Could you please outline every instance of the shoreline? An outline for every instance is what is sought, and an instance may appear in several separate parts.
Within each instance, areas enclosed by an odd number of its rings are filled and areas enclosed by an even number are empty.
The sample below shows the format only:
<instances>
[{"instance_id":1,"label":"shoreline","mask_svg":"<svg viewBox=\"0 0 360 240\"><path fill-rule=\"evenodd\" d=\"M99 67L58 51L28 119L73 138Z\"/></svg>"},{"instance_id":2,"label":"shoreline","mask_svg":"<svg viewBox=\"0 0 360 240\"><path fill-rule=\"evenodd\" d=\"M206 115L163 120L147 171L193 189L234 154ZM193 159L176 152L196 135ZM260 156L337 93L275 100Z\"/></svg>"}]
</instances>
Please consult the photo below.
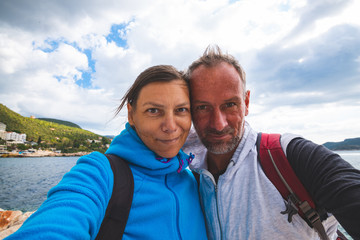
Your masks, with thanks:
<instances>
[{"instance_id":1,"label":"shoreline","mask_svg":"<svg viewBox=\"0 0 360 240\"><path fill-rule=\"evenodd\" d=\"M57 153L50 151L36 151L38 152L22 154L18 153L8 153L2 154L1 153L0 158L23 158L42 157L66 157L79 156L83 156L88 154L91 152L84 152L66 153Z\"/></svg>"},{"instance_id":2,"label":"shoreline","mask_svg":"<svg viewBox=\"0 0 360 240\"><path fill-rule=\"evenodd\" d=\"M0 208L0 239L3 239L8 236L15 232L21 227L25 220L31 216L35 211L28 212L24 212L17 210L5 210Z\"/></svg>"}]
</instances>

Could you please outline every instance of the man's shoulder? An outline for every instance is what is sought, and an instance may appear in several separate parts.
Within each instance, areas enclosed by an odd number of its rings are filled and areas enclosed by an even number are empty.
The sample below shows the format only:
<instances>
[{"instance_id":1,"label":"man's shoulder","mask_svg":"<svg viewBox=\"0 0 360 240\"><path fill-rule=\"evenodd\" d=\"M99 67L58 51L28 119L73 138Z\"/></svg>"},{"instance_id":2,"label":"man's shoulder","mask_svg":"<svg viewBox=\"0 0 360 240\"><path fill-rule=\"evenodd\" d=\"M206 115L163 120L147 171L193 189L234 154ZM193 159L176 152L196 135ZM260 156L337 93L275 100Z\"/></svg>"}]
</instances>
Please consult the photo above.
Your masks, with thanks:
<instances>
[{"instance_id":1,"label":"man's shoulder","mask_svg":"<svg viewBox=\"0 0 360 240\"><path fill-rule=\"evenodd\" d=\"M281 146L283 150L286 156L286 151L287 147L292 140L298 138L302 138L302 136L297 134L289 133L283 133L285 134L281 134L280 141Z\"/></svg>"}]
</instances>

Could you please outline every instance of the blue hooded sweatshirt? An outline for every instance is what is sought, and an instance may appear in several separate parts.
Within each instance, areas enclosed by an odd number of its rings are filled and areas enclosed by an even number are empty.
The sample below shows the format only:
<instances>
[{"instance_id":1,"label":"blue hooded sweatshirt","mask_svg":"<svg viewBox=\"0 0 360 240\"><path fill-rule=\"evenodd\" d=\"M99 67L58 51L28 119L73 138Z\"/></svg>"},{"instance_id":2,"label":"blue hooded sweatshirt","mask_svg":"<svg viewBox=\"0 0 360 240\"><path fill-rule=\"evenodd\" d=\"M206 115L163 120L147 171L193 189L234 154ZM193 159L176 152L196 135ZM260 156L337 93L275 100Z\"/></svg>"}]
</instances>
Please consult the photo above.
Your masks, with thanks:
<instances>
[{"instance_id":1,"label":"blue hooded sweatshirt","mask_svg":"<svg viewBox=\"0 0 360 240\"><path fill-rule=\"evenodd\" d=\"M207 239L203 214L200 207L197 183L190 171L186 169L194 155L188 155L181 151L174 158L168 159L161 158L145 146L134 130L133 130L127 122L126 127L112 142L106 153L116 155L128 161L134 177L134 192L132 205L123 237L124 240L133 239ZM77 163L63 178L60 183L49 191L48 198L40 207L23 225L18 231L6 238L7 240L16 239L95 239L104 216L107 205L111 197L113 186L113 174L107 158L102 153L94 152L79 159Z\"/></svg>"}]
</instances>

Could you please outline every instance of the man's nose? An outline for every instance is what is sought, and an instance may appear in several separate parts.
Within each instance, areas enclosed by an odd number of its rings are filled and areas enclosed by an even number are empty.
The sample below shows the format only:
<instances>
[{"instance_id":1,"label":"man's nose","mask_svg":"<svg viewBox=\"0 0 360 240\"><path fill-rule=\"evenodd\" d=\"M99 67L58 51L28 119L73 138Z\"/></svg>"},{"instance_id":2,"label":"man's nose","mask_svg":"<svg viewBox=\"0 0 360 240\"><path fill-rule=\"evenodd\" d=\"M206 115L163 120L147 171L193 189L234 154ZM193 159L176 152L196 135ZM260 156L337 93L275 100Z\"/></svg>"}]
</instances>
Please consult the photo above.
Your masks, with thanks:
<instances>
[{"instance_id":1,"label":"man's nose","mask_svg":"<svg viewBox=\"0 0 360 240\"><path fill-rule=\"evenodd\" d=\"M164 116L164 120L162 124L162 131L169 133L176 131L177 127L176 120L174 114L170 113Z\"/></svg>"},{"instance_id":2,"label":"man's nose","mask_svg":"<svg viewBox=\"0 0 360 240\"><path fill-rule=\"evenodd\" d=\"M227 122L226 115L221 110L217 109L215 110L214 110L211 116L210 123L212 128L218 130L216 131L220 131L222 130L228 125Z\"/></svg>"}]
</instances>

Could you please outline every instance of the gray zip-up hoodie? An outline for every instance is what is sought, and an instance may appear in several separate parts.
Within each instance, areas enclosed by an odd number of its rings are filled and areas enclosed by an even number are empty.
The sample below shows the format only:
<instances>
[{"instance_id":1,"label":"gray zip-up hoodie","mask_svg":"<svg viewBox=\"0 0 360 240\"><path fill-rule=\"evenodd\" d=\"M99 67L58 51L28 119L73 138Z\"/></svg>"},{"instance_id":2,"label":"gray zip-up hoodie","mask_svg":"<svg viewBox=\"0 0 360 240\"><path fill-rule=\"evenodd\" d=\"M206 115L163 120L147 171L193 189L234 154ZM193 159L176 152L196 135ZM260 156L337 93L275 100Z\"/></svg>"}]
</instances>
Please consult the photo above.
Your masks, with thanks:
<instances>
[{"instance_id":1,"label":"gray zip-up hoodie","mask_svg":"<svg viewBox=\"0 0 360 240\"><path fill-rule=\"evenodd\" d=\"M207 170L206 155L206 149L201 145L195 143L194 139L184 147L184 151L192 151L196 156L191 165L190 168L200 173L200 192L201 202L205 215L207 228L207 232L209 239L284 239L288 240L301 239L319 239L318 234L306 224L307 223L296 214L290 224L287 220L287 215L283 215L279 212L286 210L283 198L275 187L266 176L261 167L257 159L256 141L257 137L257 133L252 129L248 123L245 123L245 129L243 137L228 166L225 173L220 176L217 185L212 174ZM323 222L325 228L330 239L336 239L337 220L332 216ZM286 134L281 137L281 143L284 150L289 142L297 135Z\"/></svg>"}]
</instances>

